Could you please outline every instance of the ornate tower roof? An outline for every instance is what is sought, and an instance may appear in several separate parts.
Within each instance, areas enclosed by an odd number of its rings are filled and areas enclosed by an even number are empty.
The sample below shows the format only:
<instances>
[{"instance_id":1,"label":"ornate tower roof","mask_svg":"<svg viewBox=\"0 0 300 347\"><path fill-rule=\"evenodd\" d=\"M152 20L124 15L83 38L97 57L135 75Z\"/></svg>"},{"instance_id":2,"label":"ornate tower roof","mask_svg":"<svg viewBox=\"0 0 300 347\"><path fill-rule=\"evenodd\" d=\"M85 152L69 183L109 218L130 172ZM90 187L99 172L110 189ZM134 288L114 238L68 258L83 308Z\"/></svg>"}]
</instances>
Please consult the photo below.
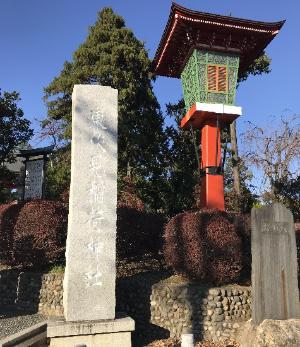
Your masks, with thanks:
<instances>
[{"instance_id":1,"label":"ornate tower roof","mask_svg":"<svg viewBox=\"0 0 300 347\"><path fill-rule=\"evenodd\" d=\"M200 49L234 54L240 56L239 74L242 74L256 58L260 56L266 47L278 33L285 21L275 22L263 22L243 19L195 11L185 8L175 3L172 3L170 15L158 48L153 61L152 69L155 74L170 77L180 78L180 75L187 61L195 48Z\"/></svg>"}]
</instances>

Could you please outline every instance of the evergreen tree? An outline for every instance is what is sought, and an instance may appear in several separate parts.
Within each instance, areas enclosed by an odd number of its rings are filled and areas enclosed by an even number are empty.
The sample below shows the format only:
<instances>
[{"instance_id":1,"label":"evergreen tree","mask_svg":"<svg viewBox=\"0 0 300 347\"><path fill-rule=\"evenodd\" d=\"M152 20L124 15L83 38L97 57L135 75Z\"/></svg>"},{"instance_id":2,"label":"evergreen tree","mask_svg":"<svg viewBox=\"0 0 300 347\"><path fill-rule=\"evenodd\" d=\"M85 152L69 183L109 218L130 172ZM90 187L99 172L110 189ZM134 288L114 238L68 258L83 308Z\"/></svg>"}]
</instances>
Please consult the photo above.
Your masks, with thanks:
<instances>
[{"instance_id":1,"label":"evergreen tree","mask_svg":"<svg viewBox=\"0 0 300 347\"><path fill-rule=\"evenodd\" d=\"M275 201L274 197L271 197L270 202L278 201L283 203L286 207L290 209L293 214L294 218L296 222L300 223L300 175L294 177L290 177L287 179L283 179L279 181L274 182L275 188L277 192L277 198Z\"/></svg>"},{"instance_id":2,"label":"evergreen tree","mask_svg":"<svg viewBox=\"0 0 300 347\"><path fill-rule=\"evenodd\" d=\"M69 195L69 190L71 170L71 156L70 145L63 146L65 147L60 148L50 155L50 159L47 163L47 167L45 179L45 197L52 199L63 199L65 194Z\"/></svg>"},{"instance_id":3,"label":"evergreen tree","mask_svg":"<svg viewBox=\"0 0 300 347\"><path fill-rule=\"evenodd\" d=\"M270 66L271 62L271 58L264 52L258 58L254 60L254 61L239 77L238 81L239 83L246 80L250 75L256 76L257 75L267 74L271 72Z\"/></svg>"},{"instance_id":4,"label":"evergreen tree","mask_svg":"<svg viewBox=\"0 0 300 347\"><path fill-rule=\"evenodd\" d=\"M137 186L141 189L146 185L155 190L154 184L162 179L166 146L166 139L163 129L164 120L157 100L153 93L151 82L149 78L150 62L144 46L125 25L123 18L113 12L111 8L104 8L98 15L95 25L90 27L88 36L83 44L74 52L72 62L65 62L62 72L45 88L45 97L48 107L48 116L43 124L45 128L49 123L58 122L62 125L60 137L67 141L71 139L71 96L74 84L97 84L110 86L119 90L119 107L118 168L120 177L133 176L138 182ZM150 207L159 208L160 203L144 193Z\"/></svg>"},{"instance_id":5,"label":"evergreen tree","mask_svg":"<svg viewBox=\"0 0 300 347\"><path fill-rule=\"evenodd\" d=\"M2 165L6 162L13 162L15 158L15 151L18 146L23 144L27 142L33 136L33 131L30 127L30 121L24 118L24 113L22 109L17 105L20 100L19 93L15 92L4 92L2 96L1 91L0 92L0 160L0 165Z\"/></svg>"},{"instance_id":6,"label":"evergreen tree","mask_svg":"<svg viewBox=\"0 0 300 347\"><path fill-rule=\"evenodd\" d=\"M231 150L229 148L224 170L225 204L226 210L231 211L246 213L250 213L253 206L258 203L258 196L252 192L254 188L251 182L253 176L251 171L247 167L244 162L242 158L239 158L238 164L234 163L233 165L234 158ZM235 183L235 178L233 174L233 169L234 165L236 165L238 169L239 174L240 188L240 192L239 196L236 192Z\"/></svg>"},{"instance_id":7,"label":"evergreen tree","mask_svg":"<svg viewBox=\"0 0 300 347\"><path fill-rule=\"evenodd\" d=\"M199 182L199 164L197 158L197 153L199 156L200 134L199 130L194 130L194 132L180 129L179 125L183 115L185 114L184 101L180 100L177 104L167 104L167 116L174 121L174 125L169 126L166 130L170 141L168 161L168 169L167 190L165 202L167 214L171 216L184 210L188 210L195 206L195 188Z\"/></svg>"},{"instance_id":8,"label":"evergreen tree","mask_svg":"<svg viewBox=\"0 0 300 347\"><path fill-rule=\"evenodd\" d=\"M24 114L22 109L18 107L18 103L20 100L19 93L15 92L4 92L2 95L0 90L0 203L5 202L12 198L11 189L14 186L15 174L9 171L5 164L14 162L16 148L27 142L33 136L33 131L30 127L30 121L24 118Z\"/></svg>"}]
</instances>

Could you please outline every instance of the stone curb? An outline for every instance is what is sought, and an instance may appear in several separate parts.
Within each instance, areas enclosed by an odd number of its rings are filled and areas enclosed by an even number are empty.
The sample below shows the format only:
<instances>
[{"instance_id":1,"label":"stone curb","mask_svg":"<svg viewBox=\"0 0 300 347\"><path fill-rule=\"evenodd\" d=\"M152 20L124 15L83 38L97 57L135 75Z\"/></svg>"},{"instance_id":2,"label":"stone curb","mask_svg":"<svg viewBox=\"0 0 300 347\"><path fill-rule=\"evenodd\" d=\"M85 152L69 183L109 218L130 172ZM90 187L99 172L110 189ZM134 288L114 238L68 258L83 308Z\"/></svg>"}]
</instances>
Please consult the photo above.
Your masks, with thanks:
<instances>
[{"instance_id":1,"label":"stone curb","mask_svg":"<svg viewBox=\"0 0 300 347\"><path fill-rule=\"evenodd\" d=\"M22 330L12 335L8 336L1 340L0 341L0 347L10 347L15 346L24 347L31 346L35 343L47 338L47 321L43 321L45 322L38 323L28 328Z\"/></svg>"}]
</instances>

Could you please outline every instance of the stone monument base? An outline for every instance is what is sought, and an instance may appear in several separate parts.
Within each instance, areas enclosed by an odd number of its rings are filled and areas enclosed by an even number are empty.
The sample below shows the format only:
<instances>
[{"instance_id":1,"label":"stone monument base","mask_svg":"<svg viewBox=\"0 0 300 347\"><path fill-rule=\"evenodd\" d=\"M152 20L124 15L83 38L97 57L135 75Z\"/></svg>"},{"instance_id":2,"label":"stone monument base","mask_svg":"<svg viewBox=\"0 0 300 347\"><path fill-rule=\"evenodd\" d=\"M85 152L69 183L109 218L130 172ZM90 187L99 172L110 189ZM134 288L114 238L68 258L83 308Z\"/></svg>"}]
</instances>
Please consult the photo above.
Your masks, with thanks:
<instances>
[{"instance_id":1,"label":"stone monument base","mask_svg":"<svg viewBox=\"0 0 300 347\"><path fill-rule=\"evenodd\" d=\"M129 317L125 317L112 320L86 321L78 322L67 322L63 319L61 320L49 321L47 328L47 337L50 338L50 347L72 347L77 346L84 347L131 347L131 332L134 331L135 323L133 319Z\"/></svg>"}]
</instances>

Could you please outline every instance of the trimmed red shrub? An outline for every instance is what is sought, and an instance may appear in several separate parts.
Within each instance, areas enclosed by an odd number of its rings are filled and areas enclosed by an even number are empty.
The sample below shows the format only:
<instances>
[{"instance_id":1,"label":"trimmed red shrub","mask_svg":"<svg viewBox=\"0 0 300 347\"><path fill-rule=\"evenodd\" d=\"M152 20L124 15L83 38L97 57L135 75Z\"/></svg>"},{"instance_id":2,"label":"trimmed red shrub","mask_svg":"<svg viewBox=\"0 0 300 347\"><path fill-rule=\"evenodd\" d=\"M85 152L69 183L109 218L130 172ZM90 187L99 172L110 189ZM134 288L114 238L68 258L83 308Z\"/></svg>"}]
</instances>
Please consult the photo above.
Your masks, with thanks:
<instances>
[{"instance_id":1,"label":"trimmed red shrub","mask_svg":"<svg viewBox=\"0 0 300 347\"><path fill-rule=\"evenodd\" d=\"M13 245L14 227L16 223L17 218L20 211L24 204L8 203L10 204L4 204L0 205L0 263L8 265L13 262Z\"/></svg>"},{"instance_id":2,"label":"trimmed red shrub","mask_svg":"<svg viewBox=\"0 0 300 347\"><path fill-rule=\"evenodd\" d=\"M164 236L165 240L164 249L165 258L168 265L172 267L175 271L184 275L192 279L203 280L218 284L223 284L236 281L239 279L242 269L242 242L237 229L242 227L243 223L238 221L240 217L236 214L214 210L198 210L185 212L177 215L170 220L166 226Z\"/></svg>"},{"instance_id":3,"label":"trimmed red shrub","mask_svg":"<svg viewBox=\"0 0 300 347\"><path fill-rule=\"evenodd\" d=\"M65 247L65 241L67 233L67 211L64 202L58 202L43 200L33 200L25 203L0 205L0 263L6 264L26 266L35 265L41 266L59 261L64 259ZM164 220L162 214L149 213L128 207L118 207L117 212L118 216L117 225L117 254L119 258L135 257L149 253L156 253L162 249L162 239Z\"/></svg>"},{"instance_id":4,"label":"trimmed red shrub","mask_svg":"<svg viewBox=\"0 0 300 347\"><path fill-rule=\"evenodd\" d=\"M60 202L41 200L33 200L25 203L19 214L14 230L14 246L13 244L14 260L16 265L44 265L56 262L64 258L65 247L65 243L67 232L67 212Z\"/></svg>"},{"instance_id":5,"label":"trimmed red shrub","mask_svg":"<svg viewBox=\"0 0 300 347\"><path fill-rule=\"evenodd\" d=\"M119 259L123 258L134 257L148 253L157 253L162 247L162 239L164 220L162 215L153 213L149 213L128 207L118 207L117 212L117 255Z\"/></svg>"}]
</instances>

